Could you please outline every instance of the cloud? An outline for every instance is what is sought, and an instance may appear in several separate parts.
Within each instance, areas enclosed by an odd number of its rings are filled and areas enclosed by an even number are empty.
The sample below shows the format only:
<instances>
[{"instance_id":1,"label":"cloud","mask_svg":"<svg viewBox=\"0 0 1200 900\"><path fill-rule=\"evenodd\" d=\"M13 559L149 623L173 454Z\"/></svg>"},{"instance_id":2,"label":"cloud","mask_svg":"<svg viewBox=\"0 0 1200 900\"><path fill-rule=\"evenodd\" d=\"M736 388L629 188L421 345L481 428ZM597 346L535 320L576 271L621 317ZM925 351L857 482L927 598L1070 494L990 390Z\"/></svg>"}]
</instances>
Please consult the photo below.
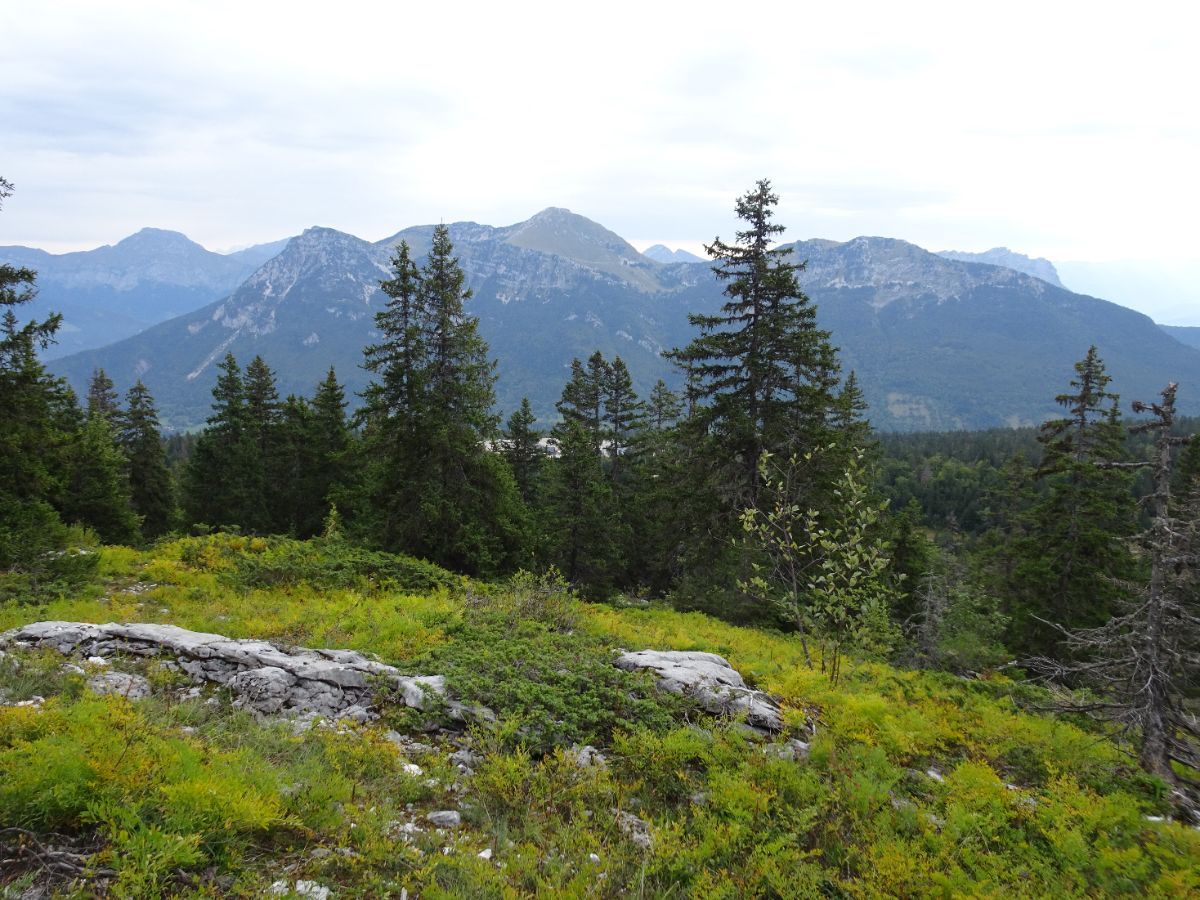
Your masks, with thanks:
<instances>
[{"instance_id":1,"label":"cloud","mask_svg":"<svg viewBox=\"0 0 1200 900\"><path fill-rule=\"evenodd\" d=\"M1137 15L1095 4L1013 2L1002 9L950 3L789 5L741 15L716 3L662 4L460 3L450 7L343 3L114 2L102 4L64 1L2 12L6 52L0 59L0 160L19 190L0 215L0 242L73 249L111 242L148 224L177 229L212 247L272 240L320 223L376 239L413 223L468 219L508 225L550 205L568 206L625 235L668 235L678 244L732 233L734 198L762 176L774 179L790 238L888 234L935 248L983 249L1001 244L1049 259L1194 256L1191 221L1200 202L1200 180L1194 177L1200 131L1187 114L1200 73L1190 8L1149 6Z\"/></svg>"}]
</instances>

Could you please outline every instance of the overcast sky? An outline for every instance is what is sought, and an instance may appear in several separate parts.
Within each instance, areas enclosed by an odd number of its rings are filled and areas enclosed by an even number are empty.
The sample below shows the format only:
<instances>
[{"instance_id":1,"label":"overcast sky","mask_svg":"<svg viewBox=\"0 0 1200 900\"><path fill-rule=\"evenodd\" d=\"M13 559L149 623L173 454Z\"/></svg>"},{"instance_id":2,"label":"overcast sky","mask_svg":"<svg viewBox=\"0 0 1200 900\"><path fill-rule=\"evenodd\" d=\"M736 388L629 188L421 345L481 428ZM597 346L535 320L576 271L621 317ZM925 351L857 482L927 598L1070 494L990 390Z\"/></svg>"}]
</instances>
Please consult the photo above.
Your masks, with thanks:
<instances>
[{"instance_id":1,"label":"overcast sky","mask_svg":"<svg viewBox=\"0 0 1200 900\"><path fill-rule=\"evenodd\" d=\"M787 239L885 234L935 249L983 250L998 245L1060 261L1139 261L1199 272L1195 220L1200 207L1199 14L1191 3L802 3L489 3L227 2L54 1L0 4L0 173L18 187L0 214L0 244L26 244L60 252L112 243L146 225L178 230L216 251L273 240L318 223L376 240L411 224L468 219L503 226L549 206L566 206L603 224L643 248L654 241L691 249L733 230L732 201L762 176L774 180ZM1165 314L1165 321L1200 325L1200 290Z\"/></svg>"}]
</instances>

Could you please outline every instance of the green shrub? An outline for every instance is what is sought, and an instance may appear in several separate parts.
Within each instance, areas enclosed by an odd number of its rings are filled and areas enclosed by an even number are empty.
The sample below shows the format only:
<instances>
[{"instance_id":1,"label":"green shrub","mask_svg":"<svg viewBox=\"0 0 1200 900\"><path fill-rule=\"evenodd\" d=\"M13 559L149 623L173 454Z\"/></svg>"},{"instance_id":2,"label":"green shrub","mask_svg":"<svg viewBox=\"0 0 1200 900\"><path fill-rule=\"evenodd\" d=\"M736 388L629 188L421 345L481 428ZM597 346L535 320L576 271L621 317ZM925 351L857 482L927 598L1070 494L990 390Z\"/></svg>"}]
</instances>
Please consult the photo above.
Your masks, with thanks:
<instances>
[{"instance_id":1,"label":"green shrub","mask_svg":"<svg viewBox=\"0 0 1200 900\"><path fill-rule=\"evenodd\" d=\"M402 590L422 592L443 588L460 588L465 580L431 563L409 557L365 549L334 538L320 538L305 542L277 537L263 538L220 533L180 541L180 560L195 568L219 572L232 585L242 590L265 589L302 584L324 589L353 588L369 590Z\"/></svg>"},{"instance_id":2,"label":"green shrub","mask_svg":"<svg viewBox=\"0 0 1200 900\"><path fill-rule=\"evenodd\" d=\"M612 653L601 643L580 633L564 633L540 621L510 618L506 611L477 609L470 619L448 629L449 640L412 663L414 670L443 673L452 692L466 703L485 705L501 716L517 720L520 727L514 738L539 755L558 747L579 743L608 744L615 730L639 726L661 730L669 728L681 717L696 710L687 700L657 691L649 675L623 672L614 666Z\"/></svg>"}]
</instances>

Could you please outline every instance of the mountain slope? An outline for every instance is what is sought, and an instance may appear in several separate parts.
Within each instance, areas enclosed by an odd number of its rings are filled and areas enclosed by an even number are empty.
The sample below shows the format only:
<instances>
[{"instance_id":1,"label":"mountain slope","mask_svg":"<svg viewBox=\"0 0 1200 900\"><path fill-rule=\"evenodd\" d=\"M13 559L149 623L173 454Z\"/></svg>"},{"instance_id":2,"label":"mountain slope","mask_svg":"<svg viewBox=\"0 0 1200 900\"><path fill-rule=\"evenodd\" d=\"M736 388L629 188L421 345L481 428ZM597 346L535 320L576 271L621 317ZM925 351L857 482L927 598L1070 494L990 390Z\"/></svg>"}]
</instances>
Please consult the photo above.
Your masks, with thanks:
<instances>
[{"instance_id":1,"label":"mountain slope","mask_svg":"<svg viewBox=\"0 0 1200 900\"><path fill-rule=\"evenodd\" d=\"M937 254L948 259L965 262L977 262L1006 267L1043 280L1057 287L1064 288L1054 264L1043 258L1032 258L1026 255L1012 251L1004 247L998 247L979 253L952 251L941 251Z\"/></svg>"},{"instance_id":2,"label":"mountain slope","mask_svg":"<svg viewBox=\"0 0 1200 900\"><path fill-rule=\"evenodd\" d=\"M114 245L86 251L56 255L25 247L0 247L0 261L29 266L37 271L38 296L25 310L27 316L40 318L57 311L65 316L58 343L45 354L47 359L88 348L103 346L136 333L153 324L178 316L228 294L257 267L251 260L212 253L177 232L146 228Z\"/></svg>"},{"instance_id":3,"label":"mountain slope","mask_svg":"<svg viewBox=\"0 0 1200 900\"><path fill-rule=\"evenodd\" d=\"M1181 345L1146 317L1102 300L1078 295L1009 268L950 260L899 240L865 237L843 243L815 240L794 245L799 260L808 260L800 282L818 305L821 325L831 330L845 369L857 371L877 426L889 430L980 428L1034 423L1056 412L1052 397L1068 384L1074 363L1095 343L1114 377L1114 387L1128 399L1152 399L1168 380L1181 381L1180 411L1199 412L1200 352ZM724 298L707 265L654 263L601 226L563 210L552 209L508 228L456 222L449 231L475 297L467 305L499 362L498 407L508 413L527 395L543 421L550 421L572 358L596 351L624 357L643 396L660 376L678 386L678 374L661 356L661 350L686 344L693 334L687 313L716 311ZM432 226L418 226L373 244L330 229L309 229L225 299L109 347L63 359L56 368L81 386L95 366L103 366L122 388L137 375L147 380L172 428L198 425L207 415L215 364L227 350L244 363L260 353L279 374L281 392L310 393L331 363L352 392L364 388L367 376L360 368L362 346L376 339L372 317L384 302L378 287L395 243L405 239L418 257L428 250Z\"/></svg>"}]
</instances>

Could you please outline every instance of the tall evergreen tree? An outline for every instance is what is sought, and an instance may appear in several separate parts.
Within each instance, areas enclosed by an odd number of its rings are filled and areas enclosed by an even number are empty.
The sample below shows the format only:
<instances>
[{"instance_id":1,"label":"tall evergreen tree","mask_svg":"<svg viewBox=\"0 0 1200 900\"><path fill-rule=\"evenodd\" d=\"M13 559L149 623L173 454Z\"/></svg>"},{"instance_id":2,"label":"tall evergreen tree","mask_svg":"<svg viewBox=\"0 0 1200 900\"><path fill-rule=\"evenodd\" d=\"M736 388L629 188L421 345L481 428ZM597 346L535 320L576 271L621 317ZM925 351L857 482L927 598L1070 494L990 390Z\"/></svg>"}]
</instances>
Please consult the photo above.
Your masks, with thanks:
<instances>
[{"instance_id":1,"label":"tall evergreen tree","mask_svg":"<svg viewBox=\"0 0 1200 900\"><path fill-rule=\"evenodd\" d=\"M527 523L513 477L502 457L487 451L486 443L497 434L497 421L493 414L495 367L478 332L478 321L463 310L471 295L445 226L436 227L427 263L417 272L402 244L393 260L394 278L382 283L391 300L376 320L384 341L367 349L365 365L379 378L364 392L368 455L372 460L368 505L375 518L368 530L383 547L423 556L455 570L489 574L515 567L523 557Z\"/></svg>"},{"instance_id":2,"label":"tall evergreen tree","mask_svg":"<svg viewBox=\"0 0 1200 900\"><path fill-rule=\"evenodd\" d=\"M96 368L93 373L89 386L87 398L87 410L89 414L98 413L115 426L119 426L120 410L118 395L115 389L113 381L102 368Z\"/></svg>"},{"instance_id":3,"label":"tall evergreen tree","mask_svg":"<svg viewBox=\"0 0 1200 900\"><path fill-rule=\"evenodd\" d=\"M620 356L615 356L611 364L605 364L603 387L603 435L610 463L610 474L615 485L621 482L623 471L623 457L631 450L635 436L644 424L645 406L637 397L628 368Z\"/></svg>"},{"instance_id":4,"label":"tall evergreen tree","mask_svg":"<svg viewBox=\"0 0 1200 900\"><path fill-rule=\"evenodd\" d=\"M570 378L555 406L565 422L578 422L593 442L593 449L597 456L601 456L604 439L604 399L609 376L609 367L599 350L595 351L584 365L579 359L572 360Z\"/></svg>"},{"instance_id":5,"label":"tall evergreen tree","mask_svg":"<svg viewBox=\"0 0 1200 900\"><path fill-rule=\"evenodd\" d=\"M537 501L539 480L545 460L545 454L539 443L541 432L534 427L536 422L529 400L525 396L520 406L508 419L504 434L503 453L508 463L524 502L532 508Z\"/></svg>"},{"instance_id":6,"label":"tall evergreen tree","mask_svg":"<svg viewBox=\"0 0 1200 900\"><path fill-rule=\"evenodd\" d=\"M683 412L683 405L679 398L662 379L659 379L652 389L649 399L647 414L650 427L660 431L676 423Z\"/></svg>"},{"instance_id":7,"label":"tall evergreen tree","mask_svg":"<svg viewBox=\"0 0 1200 900\"><path fill-rule=\"evenodd\" d=\"M57 313L41 321L19 322L16 309L34 298L36 273L28 268L0 263L0 422L4 423L0 431L0 568L38 566L47 558L46 551L61 546L66 534L55 506L59 505L66 480L67 450L78 424L75 398L63 381L48 375L36 352L52 344L62 319ZM0 177L0 207L11 194L12 184Z\"/></svg>"},{"instance_id":8,"label":"tall evergreen tree","mask_svg":"<svg viewBox=\"0 0 1200 900\"><path fill-rule=\"evenodd\" d=\"M63 501L63 517L68 521L90 526L105 543L132 544L140 541L139 518L133 509L129 482L126 473L126 459L117 445L113 427L99 408L88 413L83 429L76 438L71 455L70 479Z\"/></svg>"},{"instance_id":9,"label":"tall evergreen tree","mask_svg":"<svg viewBox=\"0 0 1200 900\"><path fill-rule=\"evenodd\" d=\"M346 413L347 403L344 390L332 365L325 378L319 383L312 403L314 435L318 464L314 494L322 508L322 517L327 514L330 506L338 503L350 488L354 436Z\"/></svg>"},{"instance_id":10,"label":"tall evergreen tree","mask_svg":"<svg viewBox=\"0 0 1200 900\"><path fill-rule=\"evenodd\" d=\"M230 525L249 530L261 530L267 518L263 493L262 458L256 434L249 419L245 385L240 367L231 352L222 361L213 391L213 404L206 428L196 443L185 474L185 508L190 522L217 526Z\"/></svg>"},{"instance_id":11,"label":"tall evergreen tree","mask_svg":"<svg viewBox=\"0 0 1200 900\"><path fill-rule=\"evenodd\" d=\"M1154 418L1134 425L1130 431L1154 433L1154 444L1148 460L1118 464L1118 468L1147 467L1152 472L1153 486L1150 501L1151 524L1138 540L1149 561L1149 575L1134 596L1123 598L1111 619L1098 627L1066 629L1066 648L1075 659L1040 658L1033 661L1035 669L1055 678L1090 687L1096 694L1069 704L1068 708L1100 715L1133 731L1138 739L1140 763L1146 770L1179 789L1195 791L1195 785L1179 773L1200 767L1200 727L1191 704L1198 686L1200 667L1200 511L1195 504L1185 507L1186 516L1173 515L1171 492L1173 452L1190 439L1171 434L1175 419L1176 384L1171 383L1162 392L1159 404L1133 403L1134 412L1151 412ZM1195 823L1200 821L1200 803L1177 790L1173 796L1180 801L1180 812Z\"/></svg>"},{"instance_id":12,"label":"tall evergreen tree","mask_svg":"<svg viewBox=\"0 0 1200 900\"><path fill-rule=\"evenodd\" d=\"M618 577L621 549L625 542L611 487L596 451L594 436L581 420L567 420L558 424L552 432L559 456L552 461L547 491L546 514L552 524L549 530L549 562L557 566L568 580L594 598L601 599L612 590Z\"/></svg>"},{"instance_id":13,"label":"tall evergreen tree","mask_svg":"<svg viewBox=\"0 0 1200 900\"><path fill-rule=\"evenodd\" d=\"M694 526L688 566L698 586L691 591L712 596L748 579L746 552L740 547L737 523L743 509L756 508L761 482L759 460L767 452L789 456L831 444L838 368L829 333L817 327L815 307L799 287L798 276L804 264L789 261L790 249L772 246L785 227L772 221L778 198L765 179L737 201L736 213L747 225L730 245L717 238L707 249L727 299L718 314L688 316L700 333L684 348L667 354L683 368L687 377L689 414L686 431L694 464L684 516ZM825 510L834 481L846 469L852 444L842 441L840 452L821 453L822 471L811 471L812 483L805 488L806 506ZM719 601L722 614L740 616L754 611L740 608L748 598L728 595Z\"/></svg>"},{"instance_id":14,"label":"tall evergreen tree","mask_svg":"<svg viewBox=\"0 0 1200 900\"><path fill-rule=\"evenodd\" d=\"M176 510L174 484L166 463L165 448L153 399L147 387L140 379L127 391L126 400L127 409L122 419L117 440L127 460L131 503L133 509L141 519L141 530L145 538L152 539L167 533L173 526Z\"/></svg>"},{"instance_id":15,"label":"tall evergreen tree","mask_svg":"<svg viewBox=\"0 0 1200 900\"><path fill-rule=\"evenodd\" d=\"M759 485L758 462L764 450L801 449L812 439L811 430L827 426L837 368L828 334L816 326L816 308L799 287L798 276L805 264L788 261L791 249L771 246L786 227L772 222L778 198L765 178L736 202L737 216L748 224L729 245L718 238L705 248L716 264L713 269L728 298L718 315L691 314L688 320L701 331L686 348L669 353L694 378L700 402L695 412L696 425L715 437L738 508L753 506Z\"/></svg>"},{"instance_id":16,"label":"tall evergreen tree","mask_svg":"<svg viewBox=\"0 0 1200 900\"><path fill-rule=\"evenodd\" d=\"M1010 646L1019 651L1042 653L1059 651L1060 633L1054 625L1076 628L1097 626L1110 616L1121 593L1121 583L1137 573L1126 539L1137 525L1129 471L1112 465L1125 459L1123 432L1115 395L1107 389L1111 380L1094 346L1076 364L1072 390L1055 398L1068 414L1043 424L1039 437L1044 453L1039 472L1046 486L1029 512L1024 535L1014 546L1017 559L1009 589L1013 600Z\"/></svg>"}]
</instances>

